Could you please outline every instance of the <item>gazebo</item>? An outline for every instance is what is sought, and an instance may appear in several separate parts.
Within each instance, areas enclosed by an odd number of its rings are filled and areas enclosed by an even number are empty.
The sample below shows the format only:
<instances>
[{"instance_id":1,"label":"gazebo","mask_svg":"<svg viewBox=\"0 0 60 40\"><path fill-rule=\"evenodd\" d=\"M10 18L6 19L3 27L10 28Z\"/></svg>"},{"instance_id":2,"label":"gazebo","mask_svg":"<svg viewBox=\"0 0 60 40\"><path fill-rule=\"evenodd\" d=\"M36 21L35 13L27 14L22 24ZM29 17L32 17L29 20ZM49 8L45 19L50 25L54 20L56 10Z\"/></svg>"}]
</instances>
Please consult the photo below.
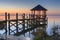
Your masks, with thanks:
<instances>
[{"instance_id":1,"label":"gazebo","mask_svg":"<svg viewBox=\"0 0 60 40\"><path fill-rule=\"evenodd\" d=\"M37 6L31 9L31 13L33 16L33 18L35 18L33 22L37 21L36 22L36 26L39 26L41 30L43 30L44 33L46 30L47 20L47 16L46 11L48 10L40 5L37 5ZM37 32L39 30L38 28ZM34 22L34 24L35 24L35 23Z\"/></svg>"},{"instance_id":2,"label":"gazebo","mask_svg":"<svg viewBox=\"0 0 60 40\"><path fill-rule=\"evenodd\" d=\"M40 5L37 5L37 6L31 9L31 13L36 14L36 10L38 12L38 16L39 15L45 14L46 16L46 13L47 9L46 9Z\"/></svg>"},{"instance_id":3,"label":"gazebo","mask_svg":"<svg viewBox=\"0 0 60 40\"><path fill-rule=\"evenodd\" d=\"M31 14L34 15L36 15L32 17L37 18L39 18L35 20L37 20L37 24L42 25L46 25L47 23L46 24L47 20L46 17L47 19L46 15L47 17L46 11L48 10L40 5L37 5L37 6L31 9Z\"/></svg>"}]
</instances>

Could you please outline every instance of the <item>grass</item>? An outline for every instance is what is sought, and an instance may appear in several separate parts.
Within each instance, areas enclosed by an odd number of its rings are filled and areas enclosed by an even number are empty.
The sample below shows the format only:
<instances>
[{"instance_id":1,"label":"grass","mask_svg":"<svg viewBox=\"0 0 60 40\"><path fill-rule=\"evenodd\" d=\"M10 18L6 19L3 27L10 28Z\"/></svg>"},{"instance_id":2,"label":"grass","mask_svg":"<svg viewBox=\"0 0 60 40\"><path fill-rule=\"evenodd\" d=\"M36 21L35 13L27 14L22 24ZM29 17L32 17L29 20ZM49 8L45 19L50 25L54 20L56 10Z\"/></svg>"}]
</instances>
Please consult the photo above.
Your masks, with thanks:
<instances>
[{"instance_id":1,"label":"grass","mask_svg":"<svg viewBox=\"0 0 60 40\"><path fill-rule=\"evenodd\" d=\"M44 31L44 29L41 30L40 28L39 32L37 29L37 32L33 32L34 37L35 36L33 40L55 40L60 39L60 35L59 37L57 36L58 34L54 32L60 28L57 26L55 27L54 27L53 31L53 35L51 36L47 35ZM56 28L57 27L59 28Z\"/></svg>"}]
</instances>

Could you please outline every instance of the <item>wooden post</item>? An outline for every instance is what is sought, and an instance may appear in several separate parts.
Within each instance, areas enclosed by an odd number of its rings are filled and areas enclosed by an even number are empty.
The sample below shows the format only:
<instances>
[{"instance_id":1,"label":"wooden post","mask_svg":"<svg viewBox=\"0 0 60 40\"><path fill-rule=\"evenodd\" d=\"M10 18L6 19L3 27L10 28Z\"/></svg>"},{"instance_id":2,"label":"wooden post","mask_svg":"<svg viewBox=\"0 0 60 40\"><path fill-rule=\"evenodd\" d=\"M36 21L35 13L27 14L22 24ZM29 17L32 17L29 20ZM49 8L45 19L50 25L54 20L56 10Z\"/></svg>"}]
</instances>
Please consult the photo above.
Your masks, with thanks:
<instances>
[{"instance_id":1,"label":"wooden post","mask_svg":"<svg viewBox=\"0 0 60 40\"><path fill-rule=\"evenodd\" d=\"M28 28L28 20L26 20L27 22L27 30ZM30 19L28 17L27 15L27 19Z\"/></svg>"},{"instance_id":2,"label":"wooden post","mask_svg":"<svg viewBox=\"0 0 60 40\"><path fill-rule=\"evenodd\" d=\"M9 34L10 36L10 14L8 14L8 26Z\"/></svg>"},{"instance_id":3,"label":"wooden post","mask_svg":"<svg viewBox=\"0 0 60 40\"><path fill-rule=\"evenodd\" d=\"M40 16L41 15L41 11L40 10L38 15Z\"/></svg>"},{"instance_id":4,"label":"wooden post","mask_svg":"<svg viewBox=\"0 0 60 40\"><path fill-rule=\"evenodd\" d=\"M31 20L30 17L31 15L29 14L29 25L31 25ZM30 37L30 31L29 31L29 37ZM29 26L30 29L30 26ZM29 30L31 30L29 29Z\"/></svg>"},{"instance_id":5,"label":"wooden post","mask_svg":"<svg viewBox=\"0 0 60 40\"><path fill-rule=\"evenodd\" d=\"M6 27L5 26L6 34L7 36L7 13L6 11L5 15Z\"/></svg>"},{"instance_id":6,"label":"wooden post","mask_svg":"<svg viewBox=\"0 0 60 40\"><path fill-rule=\"evenodd\" d=\"M32 17L33 17L32 20L33 18L32 22L31 20L33 27L35 23L35 10L34 13Z\"/></svg>"},{"instance_id":7,"label":"wooden post","mask_svg":"<svg viewBox=\"0 0 60 40\"><path fill-rule=\"evenodd\" d=\"M36 16L36 27L37 25L37 14Z\"/></svg>"},{"instance_id":8,"label":"wooden post","mask_svg":"<svg viewBox=\"0 0 60 40\"><path fill-rule=\"evenodd\" d=\"M32 24L30 16L31 16L29 13L29 29L31 24Z\"/></svg>"},{"instance_id":9,"label":"wooden post","mask_svg":"<svg viewBox=\"0 0 60 40\"><path fill-rule=\"evenodd\" d=\"M23 32L25 37L25 32L24 34L25 30L24 32L25 28L25 15L24 13L22 17L23 19Z\"/></svg>"},{"instance_id":10,"label":"wooden post","mask_svg":"<svg viewBox=\"0 0 60 40\"><path fill-rule=\"evenodd\" d=\"M34 11L34 16L35 14L35 9Z\"/></svg>"},{"instance_id":11,"label":"wooden post","mask_svg":"<svg viewBox=\"0 0 60 40\"><path fill-rule=\"evenodd\" d=\"M18 33L18 13L16 13L16 33Z\"/></svg>"}]
</instances>

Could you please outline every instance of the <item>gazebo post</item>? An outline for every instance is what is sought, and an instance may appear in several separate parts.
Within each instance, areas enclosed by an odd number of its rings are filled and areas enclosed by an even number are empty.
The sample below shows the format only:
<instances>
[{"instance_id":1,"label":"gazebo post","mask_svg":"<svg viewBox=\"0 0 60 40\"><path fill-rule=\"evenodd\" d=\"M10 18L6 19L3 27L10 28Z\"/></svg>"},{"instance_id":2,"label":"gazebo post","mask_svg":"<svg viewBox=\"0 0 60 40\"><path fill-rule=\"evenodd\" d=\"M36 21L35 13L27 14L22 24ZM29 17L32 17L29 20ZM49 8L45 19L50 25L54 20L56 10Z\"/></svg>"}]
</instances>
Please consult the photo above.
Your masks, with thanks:
<instances>
[{"instance_id":1,"label":"gazebo post","mask_svg":"<svg viewBox=\"0 0 60 40\"><path fill-rule=\"evenodd\" d=\"M33 11L30 12L33 14Z\"/></svg>"},{"instance_id":2,"label":"gazebo post","mask_svg":"<svg viewBox=\"0 0 60 40\"><path fill-rule=\"evenodd\" d=\"M38 15L42 14L41 13L41 12L40 10Z\"/></svg>"},{"instance_id":3,"label":"gazebo post","mask_svg":"<svg viewBox=\"0 0 60 40\"><path fill-rule=\"evenodd\" d=\"M43 15L46 19L46 11L43 11Z\"/></svg>"},{"instance_id":4,"label":"gazebo post","mask_svg":"<svg viewBox=\"0 0 60 40\"><path fill-rule=\"evenodd\" d=\"M34 11L34 16L35 14L35 9Z\"/></svg>"},{"instance_id":5,"label":"gazebo post","mask_svg":"<svg viewBox=\"0 0 60 40\"><path fill-rule=\"evenodd\" d=\"M41 12L44 14L46 14L46 11Z\"/></svg>"}]
</instances>

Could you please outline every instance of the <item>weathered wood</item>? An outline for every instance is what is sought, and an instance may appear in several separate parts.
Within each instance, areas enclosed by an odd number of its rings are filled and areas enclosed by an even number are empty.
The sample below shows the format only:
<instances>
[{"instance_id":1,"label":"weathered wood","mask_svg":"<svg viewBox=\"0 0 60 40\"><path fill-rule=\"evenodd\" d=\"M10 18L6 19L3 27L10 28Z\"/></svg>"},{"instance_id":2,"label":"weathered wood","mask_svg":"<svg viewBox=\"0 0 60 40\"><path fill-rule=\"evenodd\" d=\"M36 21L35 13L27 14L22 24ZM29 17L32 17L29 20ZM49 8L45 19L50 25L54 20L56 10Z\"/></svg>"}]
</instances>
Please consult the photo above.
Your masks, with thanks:
<instances>
[{"instance_id":1,"label":"weathered wood","mask_svg":"<svg viewBox=\"0 0 60 40\"><path fill-rule=\"evenodd\" d=\"M18 13L16 13L16 33L18 33Z\"/></svg>"},{"instance_id":2,"label":"weathered wood","mask_svg":"<svg viewBox=\"0 0 60 40\"><path fill-rule=\"evenodd\" d=\"M23 19L23 30L25 30L25 15L24 13L22 17Z\"/></svg>"},{"instance_id":3,"label":"weathered wood","mask_svg":"<svg viewBox=\"0 0 60 40\"><path fill-rule=\"evenodd\" d=\"M1 23L4 22L6 23L6 33L7 35L7 31L9 35L13 32L15 35L15 32L13 31L16 31L16 33L20 33L20 34L24 33L29 30L30 33L30 30L34 29L34 28L43 26L43 28L47 25L46 21L47 23L47 19L44 17L39 17L39 15L34 14L30 14L27 16L24 14L21 15L22 19L18 19L18 13L16 13L16 19L10 19L10 15L8 12L8 17L6 13L5 15L5 20L4 21L0 21ZM23 28L20 28L18 27L19 23L18 25L19 21L23 21L19 24L23 26ZM17 27L16 28L16 30L14 30L10 29L11 26ZM7 22L8 20L8 31L7 29ZM26 28L25 24L27 24L27 29L24 28ZM21 31L21 32L19 32L19 28ZM41 21L43 24L40 24ZM26 17L28 18L25 18ZM7 19L7 18L8 18L9 19ZM14 22L16 23L13 23ZM12 25L10 25L10 24L11 24ZM23 30L21 30L21 29L22 29Z\"/></svg>"},{"instance_id":4,"label":"weathered wood","mask_svg":"<svg viewBox=\"0 0 60 40\"><path fill-rule=\"evenodd\" d=\"M20 32L19 32L15 34L13 34L18 36L25 33L34 29L37 28L36 26L34 27L32 27Z\"/></svg>"},{"instance_id":5,"label":"weathered wood","mask_svg":"<svg viewBox=\"0 0 60 40\"><path fill-rule=\"evenodd\" d=\"M23 23L23 34L25 31L25 14L22 15L23 21L22 19ZM24 35L25 37L25 34Z\"/></svg>"},{"instance_id":6,"label":"weathered wood","mask_svg":"<svg viewBox=\"0 0 60 40\"><path fill-rule=\"evenodd\" d=\"M10 36L10 14L8 14L8 26L9 34Z\"/></svg>"},{"instance_id":7,"label":"weathered wood","mask_svg":"<svg viewBox=\"0 0 60 40\"><path fill-rule=\"evenodd\" d=\"M7 36L7 13L5 13L5 22L6 20L5 24L6 28L5 26L6 34Z\"/></svg>"}]
</instances>

